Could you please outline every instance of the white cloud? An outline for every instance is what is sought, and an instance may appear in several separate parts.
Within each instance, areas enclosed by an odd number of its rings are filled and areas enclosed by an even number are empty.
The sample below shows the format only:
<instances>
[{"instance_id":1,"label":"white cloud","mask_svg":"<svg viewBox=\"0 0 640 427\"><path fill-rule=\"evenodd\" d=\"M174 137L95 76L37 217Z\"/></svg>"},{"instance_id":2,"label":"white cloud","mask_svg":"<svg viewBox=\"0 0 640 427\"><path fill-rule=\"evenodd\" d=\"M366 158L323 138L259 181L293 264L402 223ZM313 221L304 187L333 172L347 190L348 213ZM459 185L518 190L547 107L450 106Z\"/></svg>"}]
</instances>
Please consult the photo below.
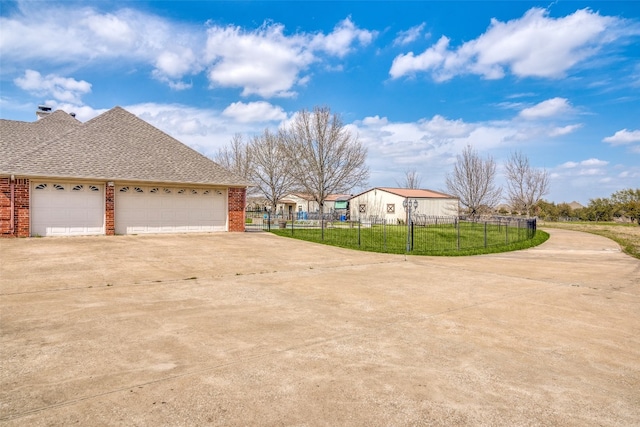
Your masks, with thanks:
<instances>
[{"instance_id":1,"label":"white cloud","mask_svg":"<svg viewBox=\"0 0 640 427\"><path fill-rule=\"evenodd\" d=\"M579 163L571 161L569 161L560 165L559 167L562 168L568 169L577 167L578 165L579 167Z\"/></svg>"},{"instance_id":2,"label":"white cloud","mask_svg":"<svg viewBox=\"0 0 640 427\"><path fill-rule=\"evenodd\" d=\"M615 146L618 145L622 145L640 142L640 130L636 130L630 131L625 128L617 132L612 136L607 137L602 140Z\"/></svg>"},{"instance_id":3,"label":"white cloud","mask_svg":"<svg viewBox=\"0 0 640 427\"><path fill-rule=\"evenodd\" d=\"M475 127L474 125L468 124L461 119L455 120L449 120L440 115L435 115L431 120L423 120L417 121L421 128L427 131L432 135L436 137L442 137L455 138L468 137Z\"/></svg>"},{"instance_id":4,"label":"white cloud","mask_svg":"<svg viewBox=\"0 0 640 427\"><path fill-rule=\"evenodd\" d=\"M631 178L640 178L640 168L636 168L636 170L626 170L618 174L618 178L628 179Z\"/></svg>"},{"instance_id":5,"label":"white cloud","mask_svg":"<svg viewBox=\"0 0 640 427\"><path fill-rule=\"evenodd\" d=\"M145 52L138 49L143 36L141 28L133 25L144 22L140 14L132 11L122 11L117 14L102 14L90 8L84 7L66 7L48 3L46 7L42 7L42 3L19 2L20 13L13 16L0 18L2 35L0 46L4 56L15 61L28 61L44 59L60 63L65 63L72 59L90 60L99 57L119 57L136 55ZM130 29L136 27L136 32Z\"/></svg>"},{"instance_id":6,"label":"white cloud","mask_svg":"<svg viewBox=\"0 0 640 427\"><path fill-rule=\"evenodd\" d=\"M563 127L556 127L550 130L548 134L552 137L561 136L566 135L572 133L582 127L582 124L576 124L572 125L568 125Z\"/></svg>"},{"instance_id":7,"label":"white cloud","mask_svg":"<svg viewBox=\"0 0 640 427\"><path fill-rule=\"evenodd\" d=\"M178 90L189 89L192 85L188 78L206 70L211 87L241 88L243 96L256 95L263 97L290 97L295 95L295 86L307 84L311 76L305 73L312 64L326 62L333 58L342 58L358 47L368 45L377 33L356 27L350 18L340 21L330 33L297 33L289 36L284 33L284 26L276 23L267 23L255 29L209 25L189 25L167 19L139 10L123 8L106 14L93 7L46 2L18 2L18 12L0 17L0 48L3 58L3 66L9 64L17 69L44 61L52 68L58 66L79 68L86 65L111 64L116 61L137 67L150 66L152 77ZM341 69L338 63L324 69Z\"/></svg>"},{"instance_id":8,"label":"white cloud","mask_svg":"<svg viewBox=\"0 0 640 427\"><path fill-rule=\"evenodd\" d=\"M404 55L399 55L394 59L389 73L392 78L398 78L407 75L411 75L421 71L433 70L434 79L441 81L447 80L451 78L450 73L443 72L442 67L447 61L451 61L455 58L448 52L449 40L446 36L442 36L435 45L416 56L412 51Z\"/></svg>"},{"instance_id":9,"label":"white cloud","mask_svg":"<svg viewBox=\"0 0 640 427\"><path fill-rule=\"evenodd\" d=\"M555 117L573 111L567 99L556 97L539 103L532 107L524 109L520 113L520 117L527 119L540 119L544 118Z\"/></svg>"},{"instance_id":10,"label":"white cloud","mask_svg":"<svg viewBox=\"0 0 640 427\"><path fill-rule=\"evenodd\" d=\"M590 167L597 166L604 166L608 165L609 161L600 160L595 158L591 158L580 162L580 165L585 166L592 166Z\"/></svg>"},{"instance_id":11,"label":"white cloud","mask_svg":"<svg viewBox=\"0 0 640 427\"><path fill-rule=\"evenodd\" d=\"M306 38L299 36L286 37L283 32L285 28L281 25L266 25L255 31L249 32L237 27L216 27L209 29L206 51L206 59L211 65L208 76L213 86L232 87L241 87L243 96L255 94L265 97L279 96L284 97L292 96L291 88L297 83L300 73L318 59L306 48Z\"/></svg>"},{"instance_id":12,"label":"white cloud","mask_svg":"<svg viewBox=\"0 0 640 427\"><path fill-rule=\"evenodd\" d=\"M243 96L255 94L265 98L276 97L290 97L295 95L294 86L307 84L311 77L303 74L311 64L321 61L320 53L342 57L351 51L353 44L357 41L362 45L368 44L374 38L374 33L356 28L349 18L337 25L331 34L299 34L288 36L284 34L284 26L280 24L266 24L251 32L238 27L213 27L209 29L205 57L210 66L208 77L213 87L241 87Z\"/></svg>"},{"instance_id":13,"label":"white cloud","mask_svg":"<svg viewBox=\"0 0 640 427\"><path fill-rule=\"evenodd\" d=\"M52 96L58 101L78 104L81 103L81 96L91 92L91 84L83 80L78 81L72 78L63 77L53 74L42 76L38 71L30 70L26 70L23 76L14 79L14 83L19 87L24 90L38 96Z\"/></svg>"},{"instance_id":14,"label":"white cloud","mask_svg":"<svg viewBox=\"0 0 640 427\"><path fill-rule=\"evenodd\" d=\"M604 175L605 173L604 169L598 168L584 168L586 169L581 169L578 174L578 175L583 176L595 176Z\"/></svg>"},{"instance_id":15,"label":"white cloud","mask_svg":"<svg viewBox=\"0 0 640 427\"><path fill-rule=\"evenodd\" d=\"M589 159L578 162L570 161L564 163L559 166L559 168L566 169L572 169L580 167L591 167L589 168L598 167L603 167L609 164L610 162L594 158Z\"/></svg>"},{"instance_id":16,"label":"white cloud","mask_svg":"<svg viewBox=\"0 0 640 427\"><path fill-rule=\"evenodd\" d=\"M178 52L172 52L166 51L159 54L156 60L155 64L157 71L162 73L169 77L178 78L188 73L193 68L196 61L196 57L193 51L189 48L185 48Z\"/></svg>"},{"instance_id":17,"label":"white cloud","mask_svg":"<svg viewBox=\"0 0 640 427\"><path fill-rule=\"evenodd\" d=\"M420 38L425 27L426 23L421 23L421 24L413 27L405 31L398 32L396 37L394 40L393 45L397 46L400 45L405 45L413 42Z\"/></svg>"},{"instance_id":18,"label":"white cloud","mask_svg":"<svg viewBox=\"0 0 640 427\"><path fill-rule=\"evenodd\" d=\"M180 24L133 9L120 9L112 13L102 13L91 7L68 6L62 3L19 2L20 14L0 18L0 49L3 53L4 60L17 64L31 64L38 61L46 61L52 66L73 64L77 67L85 64L106 63L116 60L131 63L141 63L155 66L153 76L164 82L174 84L185 75L199 71L202 67L193 51L202 50L205 39L204 30Z\"/></svg>"},{"instance_id":19,"label":"white cloud","mask_svg":"<svg viewBox=\"0 0 640 427\"><path fill-rule=\"evenodd\" d=\"M241 123L256 122L262 123L267 122L281 121L286 119L287 115L282 108L263 101L247 103L235 102L228 106L222 113L224 116L232 118L236 121Z\"/></svg>"},{"instance_id":20,"label":"white cloud","mask_svg":"<svg viewBox=\"0 0 640 427\"><path fill-rule=\"evenodd\" d=\"M412 52L399 55L394 59L390 72L392 79L421 72L431 72L435 81L445 81L462 74L476 74L488 79L498 79L503 77L508 69L515 75L521 77L532 77L555 78L561 77L574 66L595 54L604 44L609 43L621 36L620 31L623 21L619 18L603 16L588 9L579 10L572 14L561 18L550 18L547 9L532 8L521 18L503 22L493 19L487 31L476 39L465 43L456 49L449 49L449 38L444 36L432 47L417 55Z\"/></svg>"},{"instance_id":21,"label":"white cloud","mask_svg":"<svg viewBox=\"0 0 640 427\"><path fill-rule=\"evenodd\" d=\"M332 32L326 35L320 33L315 35L310 42L313 49L317 49L338 57L343 57L350 52L355 41L364 46L368 45L378 33L357 28L349 17L339 23Z\"/></svg>"},{"instance_id":22,"label":"white cloud","mask_svg":"<svg viewBox=\"0 0 640 427\"><path fill-rule=\"evenodd\" d=\"M372 172L372 176L379 180L376 185L393 183L399 177L397 172L410 167L429 175L429 187L436 189L442 189L445 174L449 171L456 157L466 145L471 145L482 152L510 147L520 130L511 122L487 122L469 123L460 119L452 120L436 114L431 118L424 118L414 122L395 122L386 117L372 116L355 122L351 125L351 129L367 147L369 152L368 162Z\"/></svg>"},{"instance_id":23,"label":"white cloud","mask_svg":"<svg viewBox=\"0 0 640 427\"><path fill-rule=\"evenodd\" d=\"M96 36L96 38L103 41L103 46L119 47L124 48L131 48L133 43L136 39L136 34L127 19L111 14L97 15L99 14L88 13L88 16L81 22L85 24L87 29Z\"/></svg>"}]
</instances>

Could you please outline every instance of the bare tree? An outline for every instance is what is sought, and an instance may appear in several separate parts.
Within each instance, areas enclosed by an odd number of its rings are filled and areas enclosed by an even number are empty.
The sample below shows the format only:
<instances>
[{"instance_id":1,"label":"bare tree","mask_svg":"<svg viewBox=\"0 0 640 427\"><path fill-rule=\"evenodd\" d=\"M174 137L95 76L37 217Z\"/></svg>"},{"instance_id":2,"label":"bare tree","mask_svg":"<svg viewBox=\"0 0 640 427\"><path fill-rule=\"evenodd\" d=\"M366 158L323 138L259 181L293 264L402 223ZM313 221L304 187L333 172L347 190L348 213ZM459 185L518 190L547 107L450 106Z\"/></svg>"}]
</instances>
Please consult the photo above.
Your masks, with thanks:
<instances>
[{"instance_id":1,"label":"bare tree","mask_svg":"<svg viewBox=\"0 0 640 427\"><path fill-rule=\"evenodd\" d=\"M402 188L415 189L420 189L422 179L421 178L416 170L417 169L406 169L404 177L402 181L396 181L397 185Z\"/></svg>"},{"instance_id":2,"label":"bare tree","mask_svg":"<svg viewBox=\"0 0 640 427\"><path fill-rule=\"evenodd\" d=\"M230 142L230 144L219 149L214 158L217 163L237 175L248 180L250 179L251 171L252 167L251 162L251 153L249 149L249 143L245 142L241 134L235 134Z\"/></svg>"},{"instance_id":3,"label":"bare tree","mask_svg":"<svg viewBox=\"0 0 640 427\"><path fill-rule=\"evenodd\" d=\"M252 170L250 176L255 183L259 192L262 193L274 209L280 199L281 199L293 189L293 179L287 168L287 161L285 156L281 133L274 134L267 129L265 129L262 135L254 137L249 146L252 160Z\"/></svg>"},{"instance_id":4,"label":"bare tree","mask_svg":"<svg viewBox=\"0 0 640 427\"><path fill-rule=\"evenodd\" d=\"M509 201L513 208L530 217L532 209L549 191L549 176L547 171L543 169L536 169L530 166L529 159L519 151L512 153L505 166Z\"/></svg>"},{"instance_id":5,"label":"bare tree","mask_svg":"<svg viewBox=\"0 0 640 427\"><path fill-rule=\"evenodd\" d=\"M284 133L286 158L293 178L297 185L317 202L322 214L324 202L329 194L344 193L355 187L366 184L369 175L369 171L366 163L367 150L354 134L346 129L340 117L336 114L332 114L328 107L315 107L312 112L304 110L297 113L290 126Z\"/></svg>"},{"instance_id":6,"label":"bare tree","mask_svg":"<svg viewBox=\"0 0 640 427\"><path fill-rule=\"evenodd\" d=\"M471 217L476 217L481 214L484 209L491 209L499 203L501 194L501 188L495 186L496 165L493 159L489 155L486 159L482 159L479 155L470 145L463 150L462 154L457 156L457 160L452 174L447 174L445 181L448 193L459 198L460 204L465 207Z\"/></svg>"}]
</instances>

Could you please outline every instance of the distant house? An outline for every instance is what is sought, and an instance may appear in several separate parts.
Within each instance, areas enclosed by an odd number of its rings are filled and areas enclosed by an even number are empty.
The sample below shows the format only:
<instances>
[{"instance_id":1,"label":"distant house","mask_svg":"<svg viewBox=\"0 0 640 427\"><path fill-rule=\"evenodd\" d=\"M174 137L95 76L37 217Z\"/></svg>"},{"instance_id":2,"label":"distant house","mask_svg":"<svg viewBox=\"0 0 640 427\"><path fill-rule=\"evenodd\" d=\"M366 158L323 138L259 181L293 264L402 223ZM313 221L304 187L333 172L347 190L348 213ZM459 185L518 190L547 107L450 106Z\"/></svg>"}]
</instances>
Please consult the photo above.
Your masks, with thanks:
<instances>
[{"instance_id":1,"label":"distant house","mask_svg":"<svg viewBox=\"0 0 640 427\"><path fill-rule=\"evenodd\" d=\"M584 207L583 205L576 201L572 201L572 202L568 204L571 208L573 210L583 209Z\"/></svg>"},{"instance_id":2,"label":"distant house","mask_svg":"<svg viewBox=\"0 0 640 427\"><path fill-rule=\"evenodd\" d=\"M407 222L407 212L402 203L409 200L412 202L417 201L417 209L412 208L413 214L432 217L449 216L458 216L458 199L453 196L427 189L410 189L398 188L376 187L354 196L349 201L351 219L372 220L384 220L394 222Z\"/></svg>"},{"instance_id":3,"label":"distant house","mask_svg":"<svg viewBox=\"0 0 640 427\"><path fill-rule=\"evenodd\" d=\"M293 218L302 219L307 217L311 214L318 214L320 210L318 202L310 195L302 193L291 193L282 198L279 202L275 213L286 218ZM347 201L351 195L341 194L332 194L325 198L323 212L326 214L333 214L336 210L336 202ZM341 209L345 209L343 206Z\"/></svg>"},{"instance_id":4,"label":"distant house","mask_svg":"<svg viewBox=\"0 0 640 427\"><path fill-rule=\"evenodd\" d=\"M244 231L244 214L246 191L248 183L199 153L120 107L116 107L84 123L62 111L51 112L44 109L38 112L40 119L35 122L0 120L0 235L6 237L131 234L230 231Z\"/></svg>"}]
</instances>

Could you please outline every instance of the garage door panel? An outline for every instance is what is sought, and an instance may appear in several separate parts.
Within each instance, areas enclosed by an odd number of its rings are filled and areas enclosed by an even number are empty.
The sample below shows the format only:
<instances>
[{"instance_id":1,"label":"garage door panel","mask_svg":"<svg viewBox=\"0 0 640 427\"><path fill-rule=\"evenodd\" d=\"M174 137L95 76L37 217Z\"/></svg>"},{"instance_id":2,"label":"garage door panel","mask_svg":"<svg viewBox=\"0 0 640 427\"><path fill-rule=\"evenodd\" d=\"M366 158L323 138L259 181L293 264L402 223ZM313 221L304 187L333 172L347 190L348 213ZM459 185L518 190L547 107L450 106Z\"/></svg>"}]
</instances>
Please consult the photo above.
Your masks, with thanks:
<instances>
[{"instance_id":1,"label":"garage door panel","mask_svg":"<svg viewBox=\"0 0 640 427\"><path fill-rule=\"evenodd\" d=\"M35 236L94 235L104 234L104 185L98 184L47 182L33 182L31 194L31 234Z\"/></svg>"},{"instance_id":2,"label":"garage door panel","mask_svg":"<svg viewBox=\"0 0 640 427\"><path fill-rule=\"evenodd\" d=\"M128 190L123 190L126 186L121 186L116 191L116 233L123 234L168 233L218 231L226 231L227 208L226 203L226 191L211 189L199 189L191 188L142 186L139 192L132 192L130 186ZM217 200L214 195L218 196Z\"/></svg>"}]
</instances>

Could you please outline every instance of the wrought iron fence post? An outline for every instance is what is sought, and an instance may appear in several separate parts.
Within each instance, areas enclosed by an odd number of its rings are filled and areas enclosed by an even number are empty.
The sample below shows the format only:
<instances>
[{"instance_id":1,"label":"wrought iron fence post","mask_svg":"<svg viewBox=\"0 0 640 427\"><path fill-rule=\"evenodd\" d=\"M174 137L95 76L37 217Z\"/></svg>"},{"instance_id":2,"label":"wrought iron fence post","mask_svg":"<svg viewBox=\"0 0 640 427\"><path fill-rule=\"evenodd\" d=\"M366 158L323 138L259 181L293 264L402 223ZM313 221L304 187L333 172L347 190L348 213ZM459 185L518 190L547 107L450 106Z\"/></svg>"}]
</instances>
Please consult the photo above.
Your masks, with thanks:
<instances>
[{"instance_id":1,"label":"wrought iron fence post","mask_svg":"<svg viewBox=\"0 0 640 427\"><path fill-rule=\"evenodd\" d=\"M509 226L509 222L506 222L505 229L505 244L509 244L508 232Z\"/></svg>"},{"instance_id":2,"label":"wrought iron fence post","mask_svg":"<svg viewBox=\"0 0 640 427\"><path fill-rule=\"evenodd\" d=\"M386 225L386 219L383 219L383 249L385 253L387 250L387 244Z\"/></svg>"},{"instance_id":3,"label":"wrought iron fence post","mask_svg":"<svg viewBox=\"0 0 640 427\"><path fill-rule=\"evenodd\" d=\"M487 248L487 221L485 221L484 224L484 247Z\"/></svg>"},{"instance_id":4,"label":"wrought iron fence post","mask_svg":"<svg viewBox=\"0 0 640 427\"><path fill-rule=\"evenodd\" d=\"M410 248L412 252L414 248L414 223L415 222L411 221L411 246Z\"/></svg>"},{"instance_id":5,"label":"wrought iron fence post","mask_svg":"<svg viewBox=\"0 0 640 427\"><path fill-rule=\"evenodd\" d=\"M531 221L533 221L532 228L532 233L531 238L532 240L535 236L537 231L537 218L535 218Z\"/></svg>"}]
</instances>

